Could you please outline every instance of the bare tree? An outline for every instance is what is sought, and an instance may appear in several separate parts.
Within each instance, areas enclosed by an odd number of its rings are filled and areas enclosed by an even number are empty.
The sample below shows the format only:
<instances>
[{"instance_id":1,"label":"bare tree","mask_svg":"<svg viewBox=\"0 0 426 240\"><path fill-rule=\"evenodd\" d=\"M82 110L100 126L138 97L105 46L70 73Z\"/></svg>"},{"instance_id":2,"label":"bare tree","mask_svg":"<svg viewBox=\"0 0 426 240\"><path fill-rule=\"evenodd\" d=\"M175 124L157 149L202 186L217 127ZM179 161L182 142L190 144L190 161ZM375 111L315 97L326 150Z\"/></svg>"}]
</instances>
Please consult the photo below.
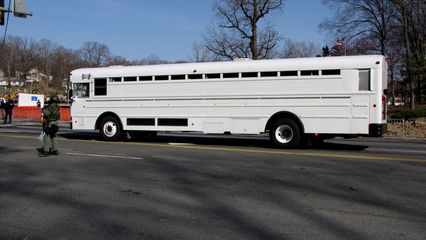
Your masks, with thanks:
<instances>
[{"instance_id":1,"label":"bare tree","mask_svg":"<svg viewBox=\"0 0 426 240\"><path fill-rule=\"evenodd\" d=\"M16 63L17 65L15 54L16 48L15 48L17 44L13 42L15 42L16 38L8 37L5 42L0 52L0 67L3 71L6 77L12 77L14 73L16 70Z\"/></svg>"},{"instance_id":2,"label":"bare tree","mask_svg":"<svg viewBox=\"0 0 426 240\"><path fill-rule=\"evenodd\" d=\"M284 44L284 48L281 57L286 58L310 57L314 57L320 53L319 47L314 44L315 43L309 42L310 43L304 42L297 42L290 39L285 39Z\"/></svg>"},{"instance_id":3,"label":"bare tree","mask_svg":"<svg viewBox=\"0 0 426 240\"><path fill-rule=\"evenodd\" d=\"M121 56L111 56L108 60L107 66L108 65L110 66L115 65L130 65L130 62L125 58Z\"/></svg>"},{"instance_id":4,"label":"bare tree","mask_svg":"<svg viewBox=\"0 0 426 240\"><path fill-rule=\"evenodd\" d=\"M416 97L419 97L420 102L426 101L426 79L425 81L426 75L426 2L423 0L393 0L390 2L394 3L397 10L397 18L400 24L400 30L402 37L402 44L405 48L405 70L407 79L409 84L410 98L410 105L411 109L415 108Z\"/></svg>"},{"instance_id":5,"label":"bare tree","mask_svg":"<svg viewBox=\"0 0 426 240\"><path fill-rule=\"evenodd\" d=\"M360 55L377 54L377 49L375 45L375 40L371 37L367 35L366 37L354 39L353 40L349 42L345 42L345 40L344 39L340 40L337 41L330 51L330 56L334 56L355 55Z\"/></svg>"},{"instance_id":6,"label":"bare tree","mask_svg":"<svg viewBox=\"0 0 426 240\"><path fill-rule=\"evenodd\" d=\"M59 46L55 51L51 57L53 62L52 69L53 82L52 87L57 90L62 89L65 82L66 90L69 90L69 75L71 71L75 69L83 66L79 57L78 52L73 50L67 49L61 46Z\"/></svg>"},{"instance_id":7,"label":"bare tree","mask_svg":"<svg viewBox=\"0 0 426 240\"><path fill-rule=\"evenodd\" d=\"M38 62L38 67L47 77L48 78L44 80L44 88L48 88L51 75L51 72L53 63L53 59L52 57L54 53L58 47L58 45L49 40L45 39L42 39L35 44L35 49Z\"/></svg>"},{"instance_id":8,"label":"bare tree","mask_svg":"<svg viewBox=\"0 0 426 240\"><path fill-rule=\"evenodd\" d=\"M335 11L332 19L327 19L320 24L320 29L326 30L331 35L340 38L345 38L344 52L349 55L354 54L367 54L378 53L387 56L391 71L396 71L395 67L390 64L397 64L398 58L391 52L395 52L391 48L395 41L395 37L398 33L395 27L395 17L396 10L392 1L386 0L323 0L324 3L332 7ZM394 86L394 72L390 73L390 86ZM394 99L394 94L393 87L391 87L391 98Z\"/></svg>"},{"instance_id":9,"label":"bare tree","mask_svg":"<svg viewBox=\"0 0 426 240\"><path fill-rule=\"evenodd\" d=\"M265 19L271 12L282 10L283 0L222 0L215 3L214 8L218 22L218 26L213 26L208 29L204 39L206 48L216 55L227 59L240 58L249 58L254 59L271 58L275 53L274 51L277 45L278 39L278 33L273 29L271 24Z\"/></svg>"},{"instance_id":10,"label":"bare tree","mask_svg":"<svg viewBox=\"0 0 426 240\"><path fill-rule=\"evenodd\" d=\"M0 66L5 72L6 77L10 78L13 77L20 77L25 79L25 73L30 70L34 64L35 56L34 52L35 46L34 40L30 39L18 37L8 37L6 40L1 52L0 53Z\"/></svg>"},{"instance_id":11,"label":"bare tree","mask_svg":"<svg viewBox=\"0 0 426 240\"><path fill-rule=\"evenodd\" d=\"M364 38L369 36L376 41L377 49L382 55L386 55L387 51L387 42L388 42L392 24L394 12L391 2L387 0L323 0L324 3L332 7L335 11L332 19L327 19L320 24L321 29L331 32L332 36L336 36L340 38L344 38L349 42L354 39Z\"/></svg>"},{"instance_id":12,"label":"bare tree","mask_svg":"<svg viewBox=\"0 0 426 240\"><path fill-rule=\"evenodd\" d=\"M347 51L350 53L347 55L364 55L373 54L377 53L377 49L375 45L375 42L373 38L366 36L368 37L362 38L360 38L355 41L349 45ZM390 48L388 48L387 53L388 51L387 55L389 55Z\"/></svg>"},{"instance_id":13,"label":"bare tree","mask_svg":"<svg viewBox=\"0 0 426 240\"><path fill-rule=\"evenodd\" d=\"M79 51L80 53L80 57L87 67L95 67L106 66L111 55L110 51L107 45L101 43L95 42L85 42Z\"/></svg>"},{"instance_id":14,"label":"bare tree","mask_svg":"<svg viewBox=\"0 0 426 240\"><path fill-rule=\"evenodd\" d=\"M159 57L155 55L151 55L141 60L133 61L132 60L131 65L154 65L170 63L167 61L163 60Z\"/></svg>"},{"instance_id":15,"label":"bare tree","mask_svg":"<svg viewBox=\"0 0 426 240\"><path fill-rule=\"evenodd\" d=\"M212 55L212 54L203 44L199 44L195 42L192 45L192 57L189 59L193 62L202 62L217 61L218 59Z\"/></svg>"}]
</instances>

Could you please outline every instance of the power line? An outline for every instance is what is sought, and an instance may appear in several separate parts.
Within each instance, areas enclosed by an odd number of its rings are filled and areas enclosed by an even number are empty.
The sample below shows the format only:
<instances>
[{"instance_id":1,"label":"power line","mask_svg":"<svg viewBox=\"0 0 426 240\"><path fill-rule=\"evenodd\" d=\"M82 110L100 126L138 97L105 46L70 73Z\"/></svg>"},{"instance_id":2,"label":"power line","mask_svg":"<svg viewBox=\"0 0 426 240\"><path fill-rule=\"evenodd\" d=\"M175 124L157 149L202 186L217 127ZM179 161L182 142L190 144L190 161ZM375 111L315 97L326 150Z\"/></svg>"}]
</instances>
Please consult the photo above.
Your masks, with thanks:
<instances>
[{"instance_id":1,"label":"power line","mask_svg":"<svg viewBox=\"0 0 426 240\"><path fill-rule=\"evenodd\" d=\"M22 18L26 18L28 16L32 16L32 13L28 12L27 9L25 2L23 0L9 0L9 4L7 9L5 9L2 7L0 7L1 8L0 11L3 11L3 13L7 13L6 23L5 25L5 29L2 42L0 46L0 50L4 46L6 39L9 22L10 13L13 12L14 16ZM11 9L12 3L12 1L14 2L13 7L13 9Z\"/></svg>"}]
</instances>

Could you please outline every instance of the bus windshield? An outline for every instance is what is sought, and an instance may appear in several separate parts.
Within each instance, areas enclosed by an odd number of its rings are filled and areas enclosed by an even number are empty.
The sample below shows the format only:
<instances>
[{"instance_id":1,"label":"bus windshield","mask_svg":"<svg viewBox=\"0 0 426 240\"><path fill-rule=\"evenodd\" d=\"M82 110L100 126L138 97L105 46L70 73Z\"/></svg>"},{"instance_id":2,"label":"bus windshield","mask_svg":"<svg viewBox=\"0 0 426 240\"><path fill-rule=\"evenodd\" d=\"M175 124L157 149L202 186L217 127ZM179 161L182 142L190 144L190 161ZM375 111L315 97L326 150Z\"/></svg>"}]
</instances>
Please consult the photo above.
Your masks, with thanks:
<instances>
[{"instance_id":1,"label":"bus windshield","mask_svg":"<svg viewBox=\"0 0 426 240\"><path fill-rule=\"evenodd\" d=\"M85 98L89 97L89 83L76 83L74 84L73 85L73 97L81 98Z\"/></svg>"}]
</instances>

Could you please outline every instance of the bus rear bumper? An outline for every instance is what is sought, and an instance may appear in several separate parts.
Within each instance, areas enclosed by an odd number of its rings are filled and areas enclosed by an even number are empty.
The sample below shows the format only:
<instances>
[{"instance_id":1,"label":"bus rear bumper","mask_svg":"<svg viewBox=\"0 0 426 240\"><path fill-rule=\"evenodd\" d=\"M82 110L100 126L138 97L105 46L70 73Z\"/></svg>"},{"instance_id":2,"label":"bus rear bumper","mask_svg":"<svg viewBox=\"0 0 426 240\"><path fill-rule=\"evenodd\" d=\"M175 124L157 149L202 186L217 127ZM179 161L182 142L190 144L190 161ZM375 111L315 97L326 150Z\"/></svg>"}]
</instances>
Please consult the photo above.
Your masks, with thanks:
<instances>
[{"instance_id":1,"label":"bus rear bumper","mask_svg":"<svg viewBox=\"0 0 426 240\"><path fill-rule=\"evenodd\" d=\"M385 124L370 124L369 127L369 134L367 134L371 137L383 137L383 136L387 131L387 124L383 123Z\"/></svg>"}]
</instances>

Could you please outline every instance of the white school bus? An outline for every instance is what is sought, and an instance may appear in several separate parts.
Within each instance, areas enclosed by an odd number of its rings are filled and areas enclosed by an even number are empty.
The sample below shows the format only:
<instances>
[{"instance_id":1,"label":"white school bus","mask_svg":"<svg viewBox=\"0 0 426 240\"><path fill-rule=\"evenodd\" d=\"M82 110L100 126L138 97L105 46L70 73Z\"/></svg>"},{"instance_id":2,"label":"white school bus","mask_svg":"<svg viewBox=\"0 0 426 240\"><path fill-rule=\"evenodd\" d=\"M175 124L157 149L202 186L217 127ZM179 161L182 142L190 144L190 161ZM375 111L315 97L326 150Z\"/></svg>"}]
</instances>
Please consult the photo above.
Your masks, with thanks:
<instances>
[{"instance_id":1,"label":"white school bus","mask_svg":"<svg viewBox=\"0 0 426 240\"><path fill-rule=\"evenodd\" d=\"M148 132L169 131L200 132L208 134L257 134L268 133L272 142L279 147L286 148L297 147L303 143L307 136L329 137L366 135L380 137L386 130L386 106L387 66L385 57L378 55L360 56L236 61L225 62L191 63L138 66L119 66L77 69L71 72L73 102L71 108L71 128L75 130L99 130L103 140L118 140L127 132L135 135Z\"/></svg>"}]
</instances>

